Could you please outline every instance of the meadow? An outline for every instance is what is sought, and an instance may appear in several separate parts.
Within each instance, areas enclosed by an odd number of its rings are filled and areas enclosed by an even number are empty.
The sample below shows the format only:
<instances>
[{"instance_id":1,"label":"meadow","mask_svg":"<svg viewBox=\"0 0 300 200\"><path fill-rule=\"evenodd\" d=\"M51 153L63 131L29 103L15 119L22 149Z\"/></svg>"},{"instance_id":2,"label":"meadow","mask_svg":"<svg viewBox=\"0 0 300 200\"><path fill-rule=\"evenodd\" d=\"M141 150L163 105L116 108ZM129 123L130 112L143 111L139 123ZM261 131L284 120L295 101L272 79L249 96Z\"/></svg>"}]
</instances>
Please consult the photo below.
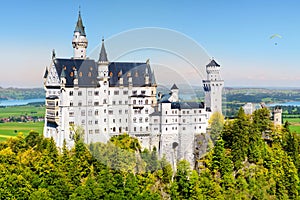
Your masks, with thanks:
<instances>
[{"instance_id":1,"label":"meadow","mask_svg":"<svg viewBox=\"0 0 300 200\"><path fill-rule=\"evenodd\" d=\"M35 131L41 134L43 133L43 128L44 122L42 121L40 122L16 122L0 123L0 141L6 140L7 138L17 136L19 132L26 136L31 131ZM27 105L23 106L18 106L0 107L0 119L2 118L17 117L24 116L39 117L43 117L45 113L45 107L42 105Z\"/></svg>"},{"instance_id":2,"label":"meadow","mask_svg":"<svg viewBox=\"0 0 300 200\"><path fill-rule=\"evenodd\" d=\"M287 121L290 123L290 129L292 132L296 132L296 133L300 134L300 118L283 118L283 124L286 120Z\"/></svg>"},{"instance_id":3,"label":"meadow","mask_svg":"<svg viewBox=\"0 0 300 200\"><path fill-rule=\"evenodd\" d=\"M43 129L44 123L43 121L39 122L14 122L4 123L0 123L0 141L3 141L10 137L14 137L21 133L25 136L29 134L30 131L34 131L39 133L41 134L43 133Z\"/></svg>"}]
</instances>

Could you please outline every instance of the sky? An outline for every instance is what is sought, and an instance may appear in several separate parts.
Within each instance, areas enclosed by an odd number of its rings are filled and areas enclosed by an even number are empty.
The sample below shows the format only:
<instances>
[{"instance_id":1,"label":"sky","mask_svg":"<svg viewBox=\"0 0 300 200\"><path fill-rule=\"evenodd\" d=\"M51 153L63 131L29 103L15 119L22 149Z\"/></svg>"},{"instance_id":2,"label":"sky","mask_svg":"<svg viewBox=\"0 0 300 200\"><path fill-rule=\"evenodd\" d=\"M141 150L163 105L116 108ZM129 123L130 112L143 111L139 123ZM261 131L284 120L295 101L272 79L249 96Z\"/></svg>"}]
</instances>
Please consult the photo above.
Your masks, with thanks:
<instances>
[{"instance_id":1,"label":"sky","mask_svg":"<svg viewBox=\"0 0 300 200\"><path fill-rule=\"evenodd\" d=\"M89 44L87 51L89 57L96 59L102 37L104 37L109 60L120 60L143 61L149 58L159 82L165 83L178 81L184 79L186 83L201 85L201 79L205 78L205 66L212 57L221 65L221 73L227 87L237 86L258 87L300 87L300 68L298 59L300 54L300 28L299 24L300 14L300 1L294 0L206 0L184 1L168 0L136 1L125 0L93 1L89 0L61 1L56 0L48 1L11 1L2 1L0 14L1 20L1 28L0 69L0 87L43 87L43 75L46 66L51 65L51 53L54 48L58 57L72 57L73 51L71 43L74 29L78 17L79 5ZM274 33L283 36L269 39Z\"/></svg>"}]
</instances>

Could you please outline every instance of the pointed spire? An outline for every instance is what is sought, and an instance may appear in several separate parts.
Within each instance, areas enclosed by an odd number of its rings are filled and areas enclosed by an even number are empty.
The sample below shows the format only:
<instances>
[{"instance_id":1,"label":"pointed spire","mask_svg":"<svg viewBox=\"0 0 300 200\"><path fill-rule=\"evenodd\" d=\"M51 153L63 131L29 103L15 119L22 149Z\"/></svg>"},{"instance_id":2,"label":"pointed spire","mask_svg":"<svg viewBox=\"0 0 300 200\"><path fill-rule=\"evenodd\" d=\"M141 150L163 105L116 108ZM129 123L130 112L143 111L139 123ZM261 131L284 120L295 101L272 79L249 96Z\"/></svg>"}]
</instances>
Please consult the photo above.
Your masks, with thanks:
<instances>
[{"instance_id":1,"label":"pointed spire","mask_svg":"<svg viewBox=\"0 0 300 200\"><path fill-rule=\"evenodd\" d=\"M214 59L214 57L213 57L208 65L205 66L215 66L220 67L220 66Z\"/></svg>"},{"instance_id":2,"label":"pointed spire","mask_svg":"<svg viewBox=\"0 0 300 200\"><path fill-rule=\"evenodd\" d=\"M81 34L79 35L86 36L85 29L84 31L85 26L84 28L82 20L81 16L81 13L79 9L79 13L77 22L74 32L78 32Z\"/></svg>"},{"instance_id":3,"label":"pointed spire","mask_svg":"<svg viewBox=\"0 0 300 200\"><path fill-rule=\"evenodd\" d=\"M102 44L100 52L99 59L98 61L101 62L108 62L107 55L104 44L104 38L102 38Z\"/></svg>"},{"instance_id":4,"label":"pointed spire","mask_svg":"<svg viewBox=\"0 0 300 200\"><path fill-rule=\"evenodd\" d=\"M44 77L42 78L47 78L48 74L48 69L46 65L45 74L44 72Z\"/></svg>"},{"instance_id":5,"label":"pointed spire","mask_svg":"<svg viewBox=\"0 0 300 200\"><path fill-rule=\"evenodd\" d=\"M154 68L152 71L151 78L151 83L154 85L156 85L156 81L154 72Z\"/></svg>"},{"instance_id":6,"label":"pointed spire","mask_svg":"<svg viewBox=\"0 0 300 200\"><path fill-rule=\"evenodd\" d=\"M60 76L61 78L65 78L66 77L65 73L65 69L63 68Z\"/></svg>"}]
</instances>

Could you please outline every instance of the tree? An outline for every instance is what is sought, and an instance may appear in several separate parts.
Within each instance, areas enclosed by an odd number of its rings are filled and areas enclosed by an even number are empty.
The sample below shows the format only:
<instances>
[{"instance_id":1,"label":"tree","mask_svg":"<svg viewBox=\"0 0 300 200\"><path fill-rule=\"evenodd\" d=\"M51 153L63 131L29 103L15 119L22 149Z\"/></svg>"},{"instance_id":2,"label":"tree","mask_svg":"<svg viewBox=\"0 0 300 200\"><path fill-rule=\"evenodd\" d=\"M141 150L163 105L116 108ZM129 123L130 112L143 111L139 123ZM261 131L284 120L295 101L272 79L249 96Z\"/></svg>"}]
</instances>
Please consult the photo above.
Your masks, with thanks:
<instances>
[{"instance_id":1,"label":"tree","mask_svg":"<svg viewBox=\"0 0 300 200\"><path fill-rule=\"evenodd\" d=\"M208 122L210 126L210 135L213 142L215 142L220 134L221 134L224 124L224 116L219 112L214 112L211 116Z\"/></svg>"}]
</instances>

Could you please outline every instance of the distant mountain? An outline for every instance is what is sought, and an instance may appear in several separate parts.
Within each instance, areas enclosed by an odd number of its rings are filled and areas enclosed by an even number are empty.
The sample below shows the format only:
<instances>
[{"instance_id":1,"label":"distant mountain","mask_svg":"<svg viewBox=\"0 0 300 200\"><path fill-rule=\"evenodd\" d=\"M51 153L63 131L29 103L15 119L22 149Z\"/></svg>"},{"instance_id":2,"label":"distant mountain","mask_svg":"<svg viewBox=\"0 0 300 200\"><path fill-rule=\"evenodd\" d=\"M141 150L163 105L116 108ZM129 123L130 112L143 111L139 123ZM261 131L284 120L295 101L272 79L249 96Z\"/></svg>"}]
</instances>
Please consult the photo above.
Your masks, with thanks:
<instances>
[{"instance_id":1,"label":"distant mountain","mask_svg":"<svg viewBox=\"0 0 300 200\"><path fill-rule=\"evenodd\" d=\"M5 88L0 87L0 100L19 99L17 100L30 99L41 98L45 98L45 92L43 88Z\"/></svg>"}]
</instances>

